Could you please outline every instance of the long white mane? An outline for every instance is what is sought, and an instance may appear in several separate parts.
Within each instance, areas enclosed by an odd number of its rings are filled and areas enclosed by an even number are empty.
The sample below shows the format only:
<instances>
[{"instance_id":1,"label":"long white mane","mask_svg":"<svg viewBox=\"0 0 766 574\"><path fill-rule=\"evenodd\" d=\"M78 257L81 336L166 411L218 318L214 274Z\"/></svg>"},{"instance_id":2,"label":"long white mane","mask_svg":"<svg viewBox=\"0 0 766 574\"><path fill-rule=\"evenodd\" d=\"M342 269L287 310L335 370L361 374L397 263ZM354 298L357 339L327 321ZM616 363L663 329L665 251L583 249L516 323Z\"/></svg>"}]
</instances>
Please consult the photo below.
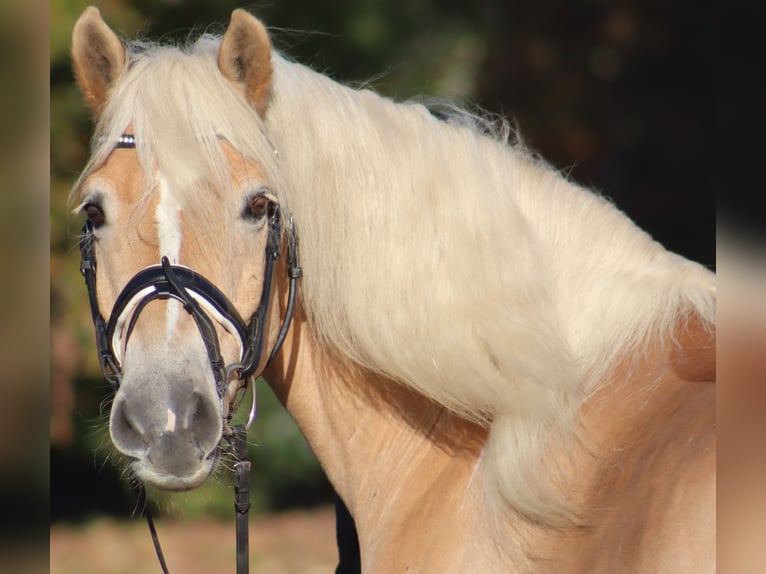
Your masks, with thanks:
<instances>
[{"instance_id":1,"label":"long white mane","mask_svg":"<svg viewBox=\"0 0 766 574\"><path fill-rule=\"evenodd\" d=\"M515 510L541 520L552 520L562 510L546 496L537 475L548 438L573 431L572 416L583 398L618 359L639 348L650 337L665 336L680 317L693 313L712 323L714 316L714 279L707 270L665 250L605 199L575 185L519 146L487 133L486 123L456 111L450 121L439 120L420 104L399 104L368 91L352 90L275 53L271 103L262 120L219 74L215 63L219 38L206 35L186 50L142 44L132 48L130 68L119 82L95 132L108 142L133 125L143 167L160 166L176 188L193 194L199 174L222 183L227 180L216 138L221 137L265 167L275 194L294 218L299 234L304 275L300 296L312 330L324 345L360 366L403 383L463 416L491 426L482 461L490 503L503 502ZM109 143L96 146L91 168L106 158Z\"/></svg>"}]
</instances>

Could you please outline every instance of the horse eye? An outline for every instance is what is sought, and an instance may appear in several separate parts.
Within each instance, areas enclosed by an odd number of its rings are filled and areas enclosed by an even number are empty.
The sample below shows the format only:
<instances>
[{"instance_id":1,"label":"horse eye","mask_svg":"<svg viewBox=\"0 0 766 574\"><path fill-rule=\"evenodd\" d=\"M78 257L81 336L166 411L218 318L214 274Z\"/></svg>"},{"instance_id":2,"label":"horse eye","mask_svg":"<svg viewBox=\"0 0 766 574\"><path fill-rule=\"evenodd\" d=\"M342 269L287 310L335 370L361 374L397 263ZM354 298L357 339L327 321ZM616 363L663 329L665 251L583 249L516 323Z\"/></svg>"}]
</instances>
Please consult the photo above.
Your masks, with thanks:
<instances>
[{"instance_id":1,"label":"horse eye","mask_svg":"<svg viewBox=\"0 0 766 574\"><path fill-rule=\"evenodd\" d=\"M94 228L98 228L105 223L105 217L101 207L95 204L90 203L83 206L83 211Z\"/></svg>"},{"instance_id":2,"label":"horse eye","mask_svg":"<svg viewBox=\"0 0 766 574\"><path fill-rule=\"evenodd\" d=\"M258 220L268 214L271 202L269 198L261 194L252 198L249 203L247 209L247 215L251 218Z\"/></svg>"}]
</instances>

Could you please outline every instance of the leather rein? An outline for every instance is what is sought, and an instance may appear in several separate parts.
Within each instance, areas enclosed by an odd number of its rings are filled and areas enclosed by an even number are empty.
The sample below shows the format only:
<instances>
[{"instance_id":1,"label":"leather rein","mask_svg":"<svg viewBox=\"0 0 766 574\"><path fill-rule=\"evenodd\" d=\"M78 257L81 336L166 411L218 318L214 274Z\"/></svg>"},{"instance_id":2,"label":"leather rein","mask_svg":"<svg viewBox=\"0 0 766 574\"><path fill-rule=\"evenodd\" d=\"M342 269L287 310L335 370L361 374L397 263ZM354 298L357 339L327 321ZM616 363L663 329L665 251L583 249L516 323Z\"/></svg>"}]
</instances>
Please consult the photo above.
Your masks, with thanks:
<instances>
[{"instance_id":1,"label":"leather rein","mask_svg":"<svg viewBox=\"0 0 766 574\"><path fill-rule=\"evenodd\" d=\"M247 574L249 570L248 538L249 484L250 463L247 459L246 434L255 417L255 377L263 355L265 325L270 305L274 262L281 256L282 221L278 204L272 204L269 211L263 288L259 305L246 323L230 300L212 282L188 267L173 264L163 255L160 265L152 265L140 271L130 279L118 296L107 321L101 312L97 299L95 241L94 229L89 220L85 223L80 242L81 262L80 267L87 287L99 361L104 376L116 392L119 388L122 377L121 353L127 342L138 317L148 303L158 299L177 299L194 319L206 349L223 413L230 378L234 375L242 383L240 390L252 385L253 402L247 423L231 427L229 423L239 404L235 397L223 424L223 437L228 440L230 454L234 457L237 564L237 574ZM287 230L287 255L289 286L287 308L275 343L266 361L266 367L274 359L285 339L293 316L298 279L303 275L298 256L298 239L291 220ZM242 352L239 362L227 366L223 360L214 322L225 324L240 340ZM157 555L163 572L168 572L148 505L143 484L134 476L132 482L138 498L138 504L147 519ZM116 148L135 148L135 138L125 133L116 144Z\"/></svg>"}]
</instances>

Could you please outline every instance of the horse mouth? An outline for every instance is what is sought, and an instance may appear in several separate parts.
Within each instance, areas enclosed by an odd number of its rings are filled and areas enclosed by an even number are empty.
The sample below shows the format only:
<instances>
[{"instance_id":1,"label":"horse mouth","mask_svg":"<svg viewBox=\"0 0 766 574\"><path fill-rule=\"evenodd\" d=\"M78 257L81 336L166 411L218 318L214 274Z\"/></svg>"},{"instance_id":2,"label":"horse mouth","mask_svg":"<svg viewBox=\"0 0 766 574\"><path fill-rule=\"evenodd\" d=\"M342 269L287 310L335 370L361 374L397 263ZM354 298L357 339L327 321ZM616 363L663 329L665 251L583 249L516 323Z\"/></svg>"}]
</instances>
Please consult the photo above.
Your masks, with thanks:
<instances>
[{"instance_id":1,"label":"horse mouth","mask_svg":"<svg viewBox=\"0 0 766 574\"><path fill-rule=\"evenodd\" d=\"M131 460L130 467L136 478L146 485L166 491L181 492L193 490L201 486L213 473L217 465L217 456L212 455L199 461L195 465L189 464L182 470L169 470L156 465L146 458Z\"/></svg>"}]
</instances>

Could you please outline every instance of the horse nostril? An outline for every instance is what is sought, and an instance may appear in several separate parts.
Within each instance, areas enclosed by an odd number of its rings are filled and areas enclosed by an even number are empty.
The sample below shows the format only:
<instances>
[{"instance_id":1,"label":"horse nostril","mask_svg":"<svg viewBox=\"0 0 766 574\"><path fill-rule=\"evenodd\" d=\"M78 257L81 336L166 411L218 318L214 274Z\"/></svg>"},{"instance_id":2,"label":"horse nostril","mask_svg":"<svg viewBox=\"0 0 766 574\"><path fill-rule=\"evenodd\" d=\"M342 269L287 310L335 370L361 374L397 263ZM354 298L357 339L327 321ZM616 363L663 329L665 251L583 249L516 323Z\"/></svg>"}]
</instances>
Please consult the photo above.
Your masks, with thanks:
<instances>
[{"instance_id":1,"label":"horse nostril","mask_svg":"<svg viewBox=\"0 0 766 574\"><path fill-rule=\"evenodd\" d=\"M220 411L216 402L210 398L203 396L198 396L196 402L192 424L192 430L195 441L198 446L206 455L213 451L217 446L221 438L223 426Z\"/></svg>"},{"instance_id":2,"label":"horse nostril","mask_svg":"<svg viewBox=\"0 0 766 574\"><path fill-rule=\"evenodd\" d=\"M136 418L132 416L125 401L118 398L112 406L110 418L110 433L114 444L120 451L129 456L139 458L145 454L148 448L141 426Z\"/></svg>"}]
</instances>

